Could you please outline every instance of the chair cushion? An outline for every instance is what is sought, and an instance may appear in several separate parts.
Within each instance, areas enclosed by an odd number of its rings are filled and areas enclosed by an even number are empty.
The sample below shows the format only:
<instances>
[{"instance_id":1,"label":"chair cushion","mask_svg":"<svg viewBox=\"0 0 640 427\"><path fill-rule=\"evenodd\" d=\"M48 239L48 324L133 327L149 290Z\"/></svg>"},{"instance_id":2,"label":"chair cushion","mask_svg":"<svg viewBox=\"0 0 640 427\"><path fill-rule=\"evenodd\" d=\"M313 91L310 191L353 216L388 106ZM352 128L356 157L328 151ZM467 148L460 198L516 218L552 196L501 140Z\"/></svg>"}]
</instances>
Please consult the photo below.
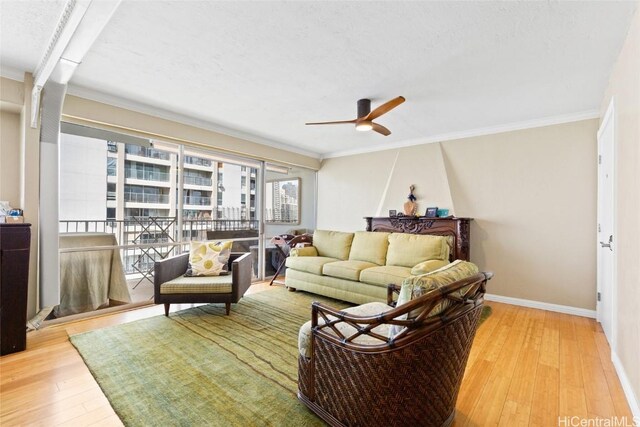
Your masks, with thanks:
<instances>
[{"instance_id":1,"label":"chair cushion","mask_svg":"<svg viewBox=\"0 0 640 427\"><path fill-rule=\"evenodd\" d=\"M398 295L397 306L419 297L433 290L474 275L478 273L478 267L473 263L461 260L457 260L452 263L426 274L417 276L412 276L403 281L399 296ZM434 308L429 315L432 316L436 315L443 311L448 305L448 301L445 300ZM422 309L417 309L409 312L409 318L415 318L421 313ZM463 288L454 294L460 296L467 290Z\"/></svg>"},{"instance_id":2,"label":"chair cushion","mask_svg":"<svg viewBox=\"0 0 640 427\"><path fill-rule=\"evenodd\" d=\"M324 265L322 271L323 275L349 280L358 281L361 273L364 269L378 266L375 264L370 262L360 261L338 261L336 262L328 263Z\"/></svg>"},{"instance_id":3,"label":"chair cushion","mask_svg":"<svg viewBox=\"0 0 640 427\"><path fill-rule=\"evenodd\" d=\"M198 276L194 277L180 276L174 279L160 285L160 294L201 294L205 293L220 294L232 292L232 275L225 275L223 276Z\"/></svg>"},{"instance_id":4,"label":"chair cushion","mask_svg":"<svg viewBox=\"0 0 640 427\"><path fill-rule=\"evenodd\" d=\"M189 264L185 276L215 276L228 274L228 262L230 255L233 241L220 242L206 241L203 242L191 241L190 244Z\"/></svg>"},{"instance_id":5,"label":"chair cushion","mask_svg":"<svg viewBox=\"0 0 640 427\"><path fill-rule=\"evenodd\" d=\"M345 232L321 230L315 230L313 237L313 246L316 247L319 256L326 257L336 258L339 260L348 260L350 249L354 234Z\"/></svg>"},{"instance_id":6,"label":"chair cushion","mask_svg":"<svg viewBox=\"0 0 640 427\"><path fill-rule=\"evenodd\" d=\"M389 243L388 238L391 233L381 232L374 232L359 231L355 232L349 255L349 260L364 261L380 265L385 265L387 251Z\"/></svg>"},{"instance_id":7,"label":"chair cushion","mask_svg":"<svg viewBox=\"0 0 640 427\"><path fill-rule=\"evenodd\" d=\"M353 315L366 316L371 316L386 312L393 308L381 302L372 302L342 310ZM312 333L311 321L307 321L299 330L298 345L300 354L308 358L311 357L311 341ZM369 345L383 344L383 341L367 335L361 335L352 341L357 344L371 344ZM345 336L349 336L356 332L356 329L344 322L336 323L336 328ZM384 324L371 330L384 337L388 336L390 325ZM319 316L318 321L320 325L325 323L323 318ZM324 329L324 331L334 334L332 330L328 329ZM329 316L330 319L336 319L332 316Z\"/></svg>"},{"instance_id":8,"label":"chair cushion","mask_svg":"<svg viewBox=\"0 0 640 427\"><path fill-rule=\"evenodd\" d=\"M387 252L386 265L401 266L410 268L424 261L433 259L442 260L448 260L449 256L449 248L446 236L425 235L421 235L405 233L392 233L389 237L389 247Z\"/></svg>"},{"instance_id":9,"label":"chair cushion","mask_svg":"<svg viewBox=\"0 0 640 427\"><path fill-rule=\"evenodd\" d=\"M322 270L324 265L328 263L339 261L338 259L334 258L318 256L303 256L301 257L288 257L286 260L286 266L295 270L302 271L318 275L322 275Z\"/></svg>"},{"instance_id":10,"label":"chair cushion","mask_svg":"<svg viewBox=\"0 0 640 427\"><path fill-rule=\"evenodd\" d=\"M420 263L414 266L411 270L411 275L420 275L428 273L443 267L450 263L448 260L444 261L445 260L428 260Z\"/></svg>"},{"instance_id":11,"label":"chair cushion","mask_svg":"<svg viewBox=\"0 0 640 427\"><path fill-rule=\"evenodd\" d=\"M360 275L360 281L369 284L387 287L388 284L394 283L393 284L401 285L402 281L411 275L411 271L410 268L397 266L377 266L379 267L366 268Z\"/></svg>"}]
</instances>

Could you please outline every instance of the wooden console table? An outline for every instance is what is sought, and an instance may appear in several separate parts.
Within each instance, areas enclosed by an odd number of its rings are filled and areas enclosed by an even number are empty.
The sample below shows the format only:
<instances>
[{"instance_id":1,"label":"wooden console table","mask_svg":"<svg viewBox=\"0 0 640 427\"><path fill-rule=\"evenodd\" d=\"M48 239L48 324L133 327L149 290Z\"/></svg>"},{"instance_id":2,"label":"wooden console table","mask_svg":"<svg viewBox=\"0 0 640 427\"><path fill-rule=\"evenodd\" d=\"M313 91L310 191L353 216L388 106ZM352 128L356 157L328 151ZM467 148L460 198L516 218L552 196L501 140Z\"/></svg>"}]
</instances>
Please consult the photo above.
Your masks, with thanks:
<instances>
[{"instance_id":1,"label":"wooden console table","mask_svg":"<svg viewBox=\"0 0 640 427\"><path fill-rule=\"evenodd\" d=\"M436 218L405 216L400 216L396 217L365 217L366 223L366 231L401 232L405 233L441 235L453 237L454 259L470 260L470 222L473 218L460 218L454 217Z\"/></svg>"}]
</instances>

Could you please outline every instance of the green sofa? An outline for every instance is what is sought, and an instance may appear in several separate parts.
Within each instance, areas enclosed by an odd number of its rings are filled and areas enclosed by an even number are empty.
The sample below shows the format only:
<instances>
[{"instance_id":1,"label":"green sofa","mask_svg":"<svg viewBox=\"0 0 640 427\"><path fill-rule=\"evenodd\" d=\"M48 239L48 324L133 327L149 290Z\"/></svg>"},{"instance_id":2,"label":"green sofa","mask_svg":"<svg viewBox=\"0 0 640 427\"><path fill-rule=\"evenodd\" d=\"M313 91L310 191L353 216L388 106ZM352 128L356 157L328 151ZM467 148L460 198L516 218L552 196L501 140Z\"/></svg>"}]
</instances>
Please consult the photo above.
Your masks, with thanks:
<instances>
[{"instance_id":1,"label":"green sofa","mask_svg":"<svg viewBox=\"0 0 640 427\"><path fill-rule=\"evenodd\" d=\"M301 290L341 300L359 304L375 301L385 302L387 298L387 285L392 284L401 285L404 279L413 275L423 274L448 264L451 251L452 239L444 236L397 233L359 231L354 233L323 230L315 230L313 237L313 246L292 250L286 261L287 269L285 283L291 290Z\"/></svg>"}]
</instances>

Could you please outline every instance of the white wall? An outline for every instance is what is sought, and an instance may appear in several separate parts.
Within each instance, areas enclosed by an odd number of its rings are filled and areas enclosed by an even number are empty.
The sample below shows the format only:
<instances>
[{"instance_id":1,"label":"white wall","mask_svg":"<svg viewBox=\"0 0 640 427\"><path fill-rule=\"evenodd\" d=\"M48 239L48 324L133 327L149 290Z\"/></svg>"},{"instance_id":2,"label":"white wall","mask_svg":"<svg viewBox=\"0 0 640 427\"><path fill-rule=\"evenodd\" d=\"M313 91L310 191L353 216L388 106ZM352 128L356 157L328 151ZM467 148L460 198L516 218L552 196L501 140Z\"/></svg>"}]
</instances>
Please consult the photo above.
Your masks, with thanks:
<instances>
[{"instance_id":1,"label":"white wall","mask_svg":"<svg viewBox=\"0 0 640 427\"><path fill-rule=\"evenodd\" d=\"M601 117L603 117L611 100L614 100L616 114L614 118L616 151L615 151L617 183L615 222L616 226L614 239L617 256L617 305L615 314L617 323L617 347L615 351L620 360L619 375L635 416L640 417L640 324L640 138L640 8L637 9L627 38L615 65L601 107Z\"/></svg>"}]
</instances>

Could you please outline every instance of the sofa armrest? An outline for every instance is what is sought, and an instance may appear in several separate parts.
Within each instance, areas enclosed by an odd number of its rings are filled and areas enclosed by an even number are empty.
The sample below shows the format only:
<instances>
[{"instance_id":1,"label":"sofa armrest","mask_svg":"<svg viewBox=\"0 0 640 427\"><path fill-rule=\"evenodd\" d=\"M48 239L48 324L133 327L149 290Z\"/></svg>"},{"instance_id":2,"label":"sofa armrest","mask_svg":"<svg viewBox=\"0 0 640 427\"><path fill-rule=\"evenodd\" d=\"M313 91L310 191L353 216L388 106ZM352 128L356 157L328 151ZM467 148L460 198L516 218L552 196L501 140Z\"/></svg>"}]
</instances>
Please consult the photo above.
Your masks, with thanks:
<instances>
[{"instance_id":1,"label":"sofa armrest","mask_svg":"<svg viewBox=\"0 0 640 427\"><path fill-rule=\"evenodd\" d=\"M413 331L420 331L421 336L451 321L461 313L468 311L483 303L486 289L486 282L494 275L489 272L477 274L430 291L419 297L383 313L372 316L360 316L344 312L318 302L313 302L311 315L312 335L315 339L321 339L331 344L348 350L369 352L389 349L396 345L400 346L417 338ZM400 333L391 337L384 337L372 331L383 324L395 325L404 328ZM368 335L377 339L381 344L371 345L353 343L354 339L362 335ZM336 325L342 322L352 325L356 332L349 336L345 336L337 329ZM444 301L448 300L448 307L438 315L432 316L428 315L435 306ZM420 308L424 310L414 318L407 318L408 313ZM388 292L395 292L390 286ZM319 319L323 319L323 323L319 323Z\"/></svg>"},{"instance_id":2,"label":"sofa armrest","mask_svg":"<svg viewBox=\"0 0 640 427\"><path fill-rule=\"evenodd\" d=\"M233 284L232 288L233 298L236 303L241 298L251 285L252 273L252 260L251 253L243 253L241 254L232 254L230 259L231 267L231 271Z\"/></svg>"},{"instance_id":3,"label":"sofa armrest","mask_svg":"<svg viewBox=\"0 0 640 427\"><path fill-rule=\"evenodd\" d=\"M318 254L317 249L313 246L305 246L307 247L297 248L292 248L290 251L289 256L295 257L306 256L318 256Z\"/></svg>"},{"instance_id":4,"label":"sofa armrest","mask_svg":"<svg viewBox=\"0 0 640 427\"><path fill-rule=\"evenodd\" d=\"M160 292L160 286L161 284L176 278L186 273L188 267L189 253L187 253L180 255L171 257L154 263L154 292L157 296Z\"/></svg>"}]
</instances>

